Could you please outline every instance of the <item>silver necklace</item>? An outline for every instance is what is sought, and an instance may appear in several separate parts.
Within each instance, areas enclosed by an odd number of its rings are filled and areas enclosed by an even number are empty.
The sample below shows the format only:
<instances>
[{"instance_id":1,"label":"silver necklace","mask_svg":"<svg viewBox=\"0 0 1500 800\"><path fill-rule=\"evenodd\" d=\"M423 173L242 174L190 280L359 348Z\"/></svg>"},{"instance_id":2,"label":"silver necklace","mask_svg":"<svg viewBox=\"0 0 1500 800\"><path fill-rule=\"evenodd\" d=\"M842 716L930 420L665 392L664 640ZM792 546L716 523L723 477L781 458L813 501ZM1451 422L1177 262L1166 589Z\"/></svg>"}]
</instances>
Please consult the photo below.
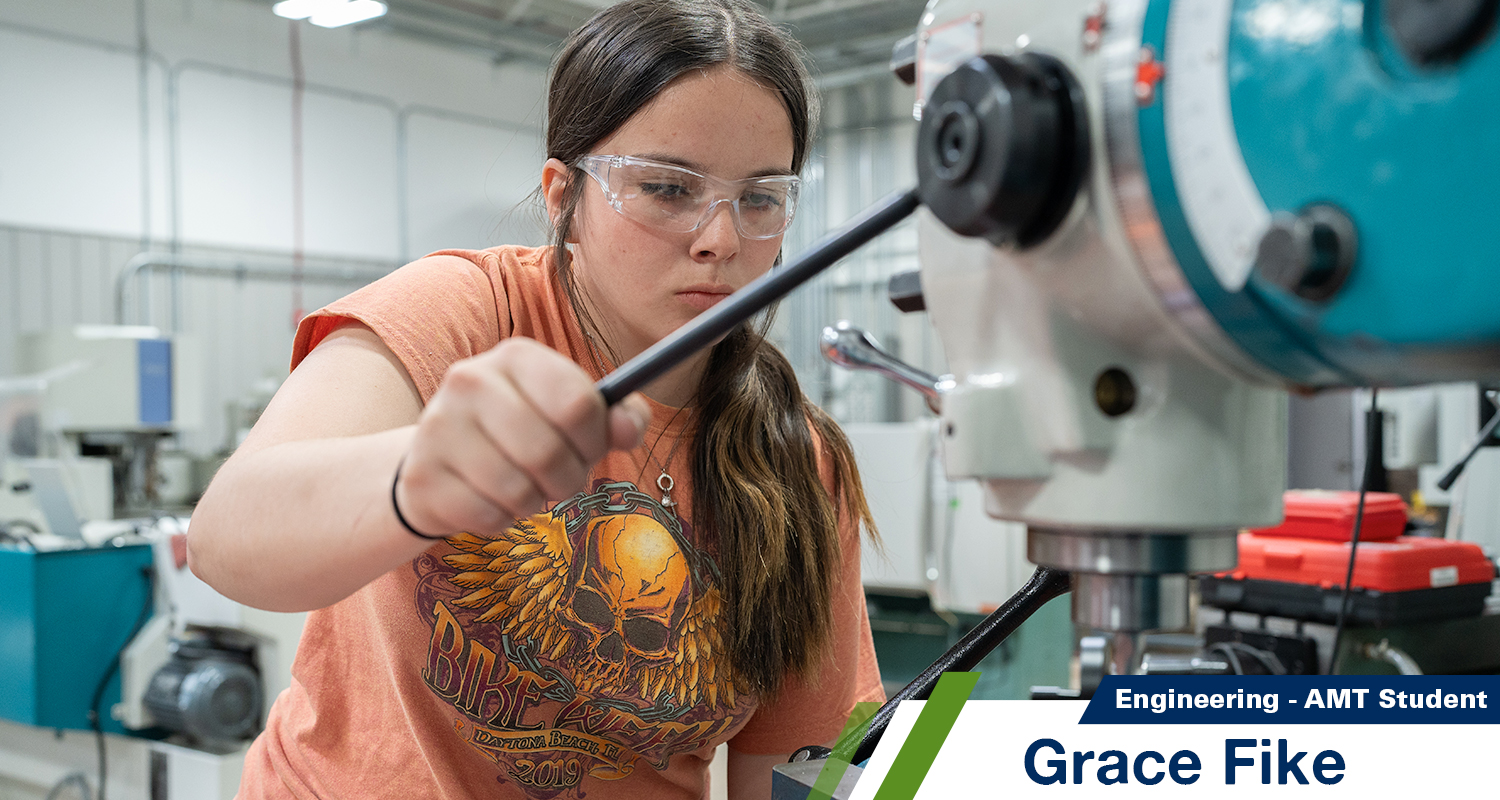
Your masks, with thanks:
<instances>
[{"instance_id":1,"label":"silver necklace","mask_svg":"<svg viewBox=\"0 0 1500 800\"><path fill-rule=\"evenodd\" d=\"M662 432L647 452L647 458L658 466L660 473L656 481L657 486L662 495L661 505L676 517L675 507L679 504L672 498L671 493L675 486L675 481L669 473L669 468L683 437L679 431L668 453L665 463L656 459L654 455L655 449L683 409L679 408L668 421Z\"/></svg>"}]
</instances>

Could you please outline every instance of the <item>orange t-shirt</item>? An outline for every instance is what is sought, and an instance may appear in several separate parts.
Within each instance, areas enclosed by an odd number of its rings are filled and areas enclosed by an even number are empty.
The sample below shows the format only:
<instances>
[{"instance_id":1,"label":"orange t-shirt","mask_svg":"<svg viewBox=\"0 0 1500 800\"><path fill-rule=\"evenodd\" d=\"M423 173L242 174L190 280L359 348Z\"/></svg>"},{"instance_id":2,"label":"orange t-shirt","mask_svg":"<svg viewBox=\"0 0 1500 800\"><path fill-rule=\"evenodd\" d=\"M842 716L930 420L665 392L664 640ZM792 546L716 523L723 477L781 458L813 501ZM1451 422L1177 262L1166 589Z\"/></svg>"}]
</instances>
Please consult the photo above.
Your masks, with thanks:
<instances>
[{"instance_id":1,"label":"orange t-shirt","mask_svg":"<svg viewBox=\"0 0 1500 800\"><path fill-rule=\"evenodd\" d=\"M707 793L707 766L718 743L752 755L781 753L836 737L856 702L883 698L859 576L858 522L841 516L842 565L835 579L833 645L813 678L793 680L768 704L737 690L721 667L723 627L714 543L701 540L690 525L690 414L656 403L642 448L609 454L590 475L590 489L495 534L454 536L332 606L309 614L288 688L278 699L246 759L241 798L704 798ZM296 336L293 367L344 318L369 326L401 361L426 403L453 362L488 350L508 335L534 338L587 365L584 339L545 249L506 247L483 251L447 251L420 260L304 319ZM676 482L669 510L656 483L664 464Z\"/></svg>"}]
</instances>

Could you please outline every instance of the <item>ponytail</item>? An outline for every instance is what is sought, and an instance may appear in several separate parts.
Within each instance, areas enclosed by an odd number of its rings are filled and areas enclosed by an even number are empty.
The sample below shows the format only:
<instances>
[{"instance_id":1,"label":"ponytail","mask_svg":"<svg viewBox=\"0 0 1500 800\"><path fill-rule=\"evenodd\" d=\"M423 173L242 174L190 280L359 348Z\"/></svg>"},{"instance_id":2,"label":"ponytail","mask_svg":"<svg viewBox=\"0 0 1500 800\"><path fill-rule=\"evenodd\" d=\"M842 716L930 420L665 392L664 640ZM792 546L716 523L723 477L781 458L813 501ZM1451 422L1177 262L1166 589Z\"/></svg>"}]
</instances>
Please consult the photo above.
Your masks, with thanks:
<instances>
[{"instance_id":1,"label":"ponytail","mask_svg":"<svg viewBox=\"0 0 1500 800\"><path fill-rule=\"evenodd\" d=\"M698 421L693 454L694 501L693 525L703 535L716 538L730 630L728 638L737 681L763 696L775 695L787 673L808 676L831 637L833 578L842 570L838 525L841 512L859 519L872 534L875 527L863 493L851 447L836 423L802 394L790 363L760 332L743 324L713 348L698 390ZM822 480L820 461L832 474L832 494Z\"/></svg>"}]
</instances>

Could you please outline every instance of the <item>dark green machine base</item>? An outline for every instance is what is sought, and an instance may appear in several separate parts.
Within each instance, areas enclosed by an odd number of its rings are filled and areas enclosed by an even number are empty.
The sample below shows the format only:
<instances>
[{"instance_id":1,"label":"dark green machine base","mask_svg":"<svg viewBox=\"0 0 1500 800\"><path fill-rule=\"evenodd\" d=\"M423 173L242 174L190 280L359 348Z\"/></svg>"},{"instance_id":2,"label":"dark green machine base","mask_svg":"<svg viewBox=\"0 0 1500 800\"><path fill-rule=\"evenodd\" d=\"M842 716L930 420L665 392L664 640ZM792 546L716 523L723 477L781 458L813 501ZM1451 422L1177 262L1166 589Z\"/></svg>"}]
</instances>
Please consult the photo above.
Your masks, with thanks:
<instances>
[{"instance_id":1,"label":"dark green machine base","mask_svg":"<svg viewBox=\"0 0 1500 800\"><path fill-rule=\"evenodd\" d=\"M1468 618L1380 628L1346 628L1340 650L1339 675L1363 674L1382 675L1398 674L1395 667L1385 662L1367 659L1363 654L1364 644L1379 644L1382 640L1410 655L1427 675L1475 674L1500 674L1500 614L1487 614Z\"/></svg>"},{"instance_id":2,"label":"dark green machine base","mask_svg":"<svg viewBox=\"0 0 1500 800\"><path fill-rule=\"evenodd\" d=\"M978 700L1030 699L1032 685L1068 685L1075 640L1068 597L1061 597L1049 601L992 652L975 669L983 674L970 699ZM932 610L925 597L869 594L872 634L887 695L893 695L923 671L984 618L976 614L957 614L944 618Z\"/></svg>"}]
</instances>

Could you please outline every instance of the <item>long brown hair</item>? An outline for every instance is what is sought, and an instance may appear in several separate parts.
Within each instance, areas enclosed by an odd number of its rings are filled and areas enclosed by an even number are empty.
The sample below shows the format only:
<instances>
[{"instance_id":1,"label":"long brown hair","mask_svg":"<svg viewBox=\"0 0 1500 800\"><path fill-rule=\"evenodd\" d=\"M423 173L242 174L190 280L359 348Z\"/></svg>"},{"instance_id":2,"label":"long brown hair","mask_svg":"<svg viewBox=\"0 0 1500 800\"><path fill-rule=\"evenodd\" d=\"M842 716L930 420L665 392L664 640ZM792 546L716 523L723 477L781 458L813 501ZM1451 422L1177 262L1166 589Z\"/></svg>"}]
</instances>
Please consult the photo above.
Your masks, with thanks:
<instances>
[{"instance_id":1,"label":"long brown hair","mask_svg":"<svg viewBox=\"0 0 1500 800\"><path fill-rule=\"evenodd\" d=\"M763 696L775 695L787 675L809 676L831 637L832 578L840 571L839 513L857 518L874 531L850 445L834 421L804 397L789 362L764 336L772 321L768 312L755 324L742 324L712 349L695 397L697 424L693 444L693 526L704 536L716 537L728 620L731 666L740 685ZM799 48L746 0L629 0L602 10L571 35L554 63L548 97L547 154L572 168L553 238L554 260L572 305L599 358L619 361L601 337L573 276L566 246L585 181L574 164L632 117L671 82L688 71L726 66L751 77L778 94L786 109L794 137L792 170L799 172L808 154L817 118L816 98ZM834 492L831 498L819 475L820 455L832 473Z\"/></svg>"}]
</instances>

